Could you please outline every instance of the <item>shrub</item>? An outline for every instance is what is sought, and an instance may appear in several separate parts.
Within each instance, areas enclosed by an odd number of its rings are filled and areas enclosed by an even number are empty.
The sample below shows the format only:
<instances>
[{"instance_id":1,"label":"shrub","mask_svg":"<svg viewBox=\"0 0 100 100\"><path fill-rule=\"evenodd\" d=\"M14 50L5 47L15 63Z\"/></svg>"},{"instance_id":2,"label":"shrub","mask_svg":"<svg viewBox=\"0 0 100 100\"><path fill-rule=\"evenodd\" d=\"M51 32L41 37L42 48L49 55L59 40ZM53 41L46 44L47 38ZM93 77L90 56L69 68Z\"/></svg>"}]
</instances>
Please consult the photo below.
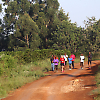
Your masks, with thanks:
<instances>
[{"instance_id":1,"label":"shrub","mask_svg":"<svg viewBox=\"0 0 100 100\"><path fill-rule=\"evenodd\" d=\"M3 62L3 67L6 68L15 68L18 62L18 60L10 55L4 55L1 59Z\"/></svg>"}]
</instances>

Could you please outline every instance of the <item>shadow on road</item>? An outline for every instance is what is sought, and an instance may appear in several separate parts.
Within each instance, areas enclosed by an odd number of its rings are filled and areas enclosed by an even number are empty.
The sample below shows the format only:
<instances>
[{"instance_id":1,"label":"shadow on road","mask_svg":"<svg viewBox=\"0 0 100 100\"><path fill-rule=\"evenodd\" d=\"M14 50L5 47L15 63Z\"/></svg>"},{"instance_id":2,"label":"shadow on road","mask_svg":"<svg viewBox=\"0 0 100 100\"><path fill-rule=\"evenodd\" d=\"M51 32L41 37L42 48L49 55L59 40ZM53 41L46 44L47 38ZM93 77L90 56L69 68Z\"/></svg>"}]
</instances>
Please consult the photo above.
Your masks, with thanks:
<instances>
[{"instance_id":1,"label":"shadow on road","mask_svg":"<svg viewBox=\"0 0 100 100\"><path fill-rule=\"evenodd\" d=\"M90 76L94 76L98 70L98 65L94 66L93 65L91 69L88 68L90 67L85 67L85 70L89 70L91 71L87 73L89 74L85 74L75 75L77 74L81 73L79 72L83 70L79 69L75 72L71 74L66 74L64 73L62 74L63 73L59 74L49 75L52 76L62 76L73 77L77 77Z\"/></svg>"}]
</instances>

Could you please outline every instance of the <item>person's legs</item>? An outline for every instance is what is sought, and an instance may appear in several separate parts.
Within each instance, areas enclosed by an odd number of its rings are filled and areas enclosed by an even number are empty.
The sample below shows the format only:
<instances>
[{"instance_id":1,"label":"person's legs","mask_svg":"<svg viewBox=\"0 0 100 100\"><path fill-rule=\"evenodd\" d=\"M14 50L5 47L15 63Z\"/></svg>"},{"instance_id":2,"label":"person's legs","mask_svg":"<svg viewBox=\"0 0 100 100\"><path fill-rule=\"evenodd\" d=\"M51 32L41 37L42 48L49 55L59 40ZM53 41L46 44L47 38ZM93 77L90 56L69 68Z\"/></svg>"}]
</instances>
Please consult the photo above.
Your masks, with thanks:
<instances>
[{"instance_id":1,"label":"person's legs","mask_svg":"<svg viewBox=\"0 0 100 100\"><path fill-rule=\"evenodd\" d=\"M81 69L83 69L83 62L81 62Z\"/></svg>"},{"instance_id":2,"label":"person's legs","mask_svg":"<svg viewBox=\"0 0 100 100\"><path fill-rule=\"evenodd\" d=\"M51 63L51 69L53 72L53 63Z\"/></svg>"},{"instance_id":3,"label":"person's legs","mask_svg":"<svg viewBox=\"0 0 100 100\"><path fill-rule=\"evenodd\" d=\"M91 69L91 60L88 62L90 62L90 66L89 69Z\"/></svg>"},{"instance_id":4,"label":"person's legs","mask_svg":"<svg viewBox=\"0 0 100 100\"><path fill-rule=\"evenodd\" d=\"M90 68L91 66L91 59L90 61Z\"/></svg>"},{"instance_id":5,"label":"person's legs","mask_svg":"<svg viewBox=\"0 0 100 100\"><path fill-rule=\"evenodd\" d=\"M74 61L72 61L72 64L74 70Z\"/></svg>"},{"instance_id":6,"label":"person's legs","mask_svg":"<svg viewBox=\"0 0 100 100\"><path fill-rule=\"evenodd\" d=\"M69 70L71 70L71 64L69 62Z\"/></svg>"},{"instance_id":7,"label":"person's legs","mask_svg":"<svg viewBox=\"0 0 100 100\"><path fill-rule=\"evenodd\" d=\"M58 65L56 65L56 72L58 69Z\"/></svg>"},{"instance_id":8,"label":"person's legs","mask_svg":"<svg viewBox=\"0 0 100 100\"><path fill-rule=\"evenodd\" d=\"M53 65L53 72L55 68L54 62Z\"/></svg>"},{"instance_id":9,"label":"person's legs","mask_svg":"<svg viewBox=\"0 0 100 100\"><path fill-rule=\"evenodd\" d=\"M81 66L81 61L80 63L80 68Z\"/></svg>"},{"instance_id":10,"label":"person's legs","mask_svg":"<svg viewBox=\"0 0 100 100\"><path fill-rule=\"evenodd\" d=\"M83 66L83 61L82 63L82 68Z\"/></svg>"},{"instance_id":11,"label":"person's legs","mask_svg":"<svg viewBox=\"0 0 100 100\"><path fill-rule=\"evenodd\" d=\"M55 65L55 69L57 70L57 66L59 65Z\"/></svg>"},{"instance_id":12,"label":"person's legs","mask_svg":"<svg viewBox=\"0 0 100 100\"><path fill-rule=\"evenodd\" d=\"M65 66L67 63L67 61L65 61Z\"/></svg>"},{"instance_id":13,"label":"person's legs","mask_svg":"<svg viewBox=\"0 0 100 100\"><path fill-rule=\"evenodd\" d=\"M62 72L64 72L64 66L62 66Z\"/></svg>"},{"instance_id":14,"label":"person's legs","mask_svg":"<svg viewBox=\"0 0 100 100\"><path fill-rule=\"evenodd\" d=\"M64 63L62 63L62 72L64 72Z\"/></svg>"},{"instance_id":15,"label":"person's legs","mask_svg":"<svg viewBox=\"0 0 100 100\"><path fill-rule=\"evenodd\" d=\"M61 64L61 72L62 70L62 62Z\"/></svg>"},{"instance_id":16,"label":"person's legs","mask_svg":"<svg viewBox=\"0 0 100 100\"><path fill-rule=\"evenodd\" d=\"M89 59L88 61L88 67L89 65Z\"/></svg>"},{"instance_id":17,"label":"person's legs","mask_svg":"<svg viewBox=\"0 0 100 100\"><path fill-rule=\"evenodd\" d=\"M51 63L51 68L53 72L54 70L54 63Z\"/></svg>"},{"instance_id":18,"label":"person's legs","mask_svg":"<svg viewBox=\"0 0 100 100\"><path fill-rule=\"evenodd\" d=\"M63 71L63 65L62 67L62 73Z\"/></svg>"},{"instance_id":19,"label":"person's legs","mask_svg":"<svg viewBox=\"0 0 100 100\"><path fill-rule=\"evenodd\" d=\"M81 67L81 63L80 61L80 65Z\"/></svg>"},{"instance_id":20,"label":"person's legs","mask_svg":"<svg viewBox=\"0 0 100 100\"><path fill-rule=\"evenodd\" d=\"M91 68L91 60L88 60L88 64L90 70ZM90 62L90 66L89 64Z\"/></svg>"}]
</instances>

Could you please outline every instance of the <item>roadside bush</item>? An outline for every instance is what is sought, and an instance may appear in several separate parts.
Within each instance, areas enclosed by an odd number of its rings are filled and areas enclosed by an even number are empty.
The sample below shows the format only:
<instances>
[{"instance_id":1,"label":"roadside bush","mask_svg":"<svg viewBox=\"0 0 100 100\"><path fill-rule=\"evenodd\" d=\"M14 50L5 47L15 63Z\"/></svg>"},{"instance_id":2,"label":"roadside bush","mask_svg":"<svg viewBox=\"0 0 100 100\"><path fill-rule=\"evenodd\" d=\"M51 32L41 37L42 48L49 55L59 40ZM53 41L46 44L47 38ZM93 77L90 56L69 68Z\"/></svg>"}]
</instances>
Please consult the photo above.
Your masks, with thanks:
<instances>
[{"instance_id":1,"label":"roadside bush","mask_svg":"<svg viewBox=\"0 0 100 100\"><path fill-rule=\"evenodd\" d=\"M96 75L95 80L96 78L96 84L97 88L92 91L91 94L91 95L95 95L94 99L96 100L100 100L100 64L98 67L98 72L97 70L95 77Z\"/></svg>"},{"instance_id":2,"label":"roadside bush","mask_svg":"<svg viewBox=\"0 0 100 100\"><path fill-rule=\"evenodd\" d=\"M3 73L4 69L1 63L0 68L0 77Z\"/></svg>"},{"instance_id":3,"label":"roadside bush","mask_svg":"<svg viewBox=\"0 0 100 100\"><path fill-rule=\"evenodd\" d=\"M35 50L33 51L29 49L28 49L24 51L18 51L14 53L14 54L12 52L11 56L13 54L13 56L16 56L14 57L18 58L19 62L24 64L27 63L34 62L40 60L47 59L45 58L50 58L52 54L58 56L60 59L60 55L64 55L64 53L68 54L69 56L71 54L69 50L55 50L49 49Z\"/></svg>"},{"instance_id":4,"label":"roadside bush","mask_svg":"<svg viewBox=\"0 0 100 100\"><path fill-rule=\"evenodd\" d=\"M5 56L1 57L1 61L3 62L3 67L6 68L15 68L18 62L18 60L10 55L3 55Z\"/></svg>"}]
</instances>

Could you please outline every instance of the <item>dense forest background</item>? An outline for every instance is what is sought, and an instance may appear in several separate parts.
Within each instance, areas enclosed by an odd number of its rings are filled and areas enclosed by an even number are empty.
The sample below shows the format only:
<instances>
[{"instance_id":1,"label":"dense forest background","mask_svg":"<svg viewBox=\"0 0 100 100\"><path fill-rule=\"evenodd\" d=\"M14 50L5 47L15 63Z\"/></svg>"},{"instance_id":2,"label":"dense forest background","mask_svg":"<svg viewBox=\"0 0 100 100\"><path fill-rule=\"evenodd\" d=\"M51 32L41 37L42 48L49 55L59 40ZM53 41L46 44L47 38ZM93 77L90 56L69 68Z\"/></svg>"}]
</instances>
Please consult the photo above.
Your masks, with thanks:
<instances>
[{"instance_id":1,"label":"dense forest background","mask_svg":"<svg viewBox=\"0 0 100 100\"><path fill-rule=\"evenodd\" d=\"M46 49L51 49L60 50L67 49L71 51L72 52L88 52L90 51L95 53L96 52L100 50L100 20L96 20L95 17L88 18L87 21L84 21L85 27L86 28L78 27L77 28L77 23L71 23L68 13L66 15L61 7L59 10L59 4L58 0L1 0L5 3L3 5L7 5L7 8L5 8L5 15L2 21L0 18L0 50L4 50L3 49L11 51L14 50L14 51L19 50L24 50L29 48L33 50ZM1 4L0 7L0 12L2 12L2 6Z\"/></svg>"}]
</instances>

